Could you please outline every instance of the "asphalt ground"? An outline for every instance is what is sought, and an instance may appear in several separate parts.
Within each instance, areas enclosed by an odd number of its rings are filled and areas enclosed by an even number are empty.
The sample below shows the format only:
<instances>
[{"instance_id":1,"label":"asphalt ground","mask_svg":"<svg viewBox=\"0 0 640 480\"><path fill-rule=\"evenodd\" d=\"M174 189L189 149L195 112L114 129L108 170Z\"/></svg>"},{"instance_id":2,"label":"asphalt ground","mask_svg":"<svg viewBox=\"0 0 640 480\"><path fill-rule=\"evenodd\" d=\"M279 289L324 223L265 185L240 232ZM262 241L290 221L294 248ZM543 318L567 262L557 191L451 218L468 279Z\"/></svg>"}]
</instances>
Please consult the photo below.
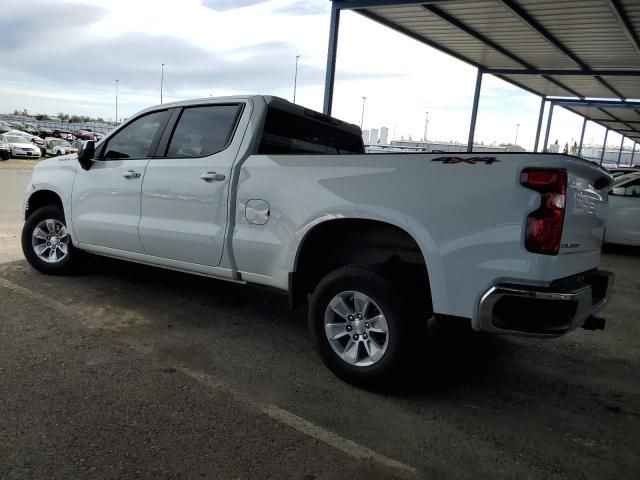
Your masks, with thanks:
<instances>
[{"instance_id":1,"label":"asphalt ground","mask_svg":"<svg viewBox=\"0 0 640 480\"><path fill-rule=\"evenodd\" d=\"M0 164L0 479L49 478L208 478L377 479L400 478L450 479L505 478L530 479L640 479L640 251L618 249L603 256L603 267L617 273L613 301L603 313L609 323L603 332L576 331L562 339L546 340L468 334L436 328L396 390L386 394L363 391L339 381L324 367L310 346L304 310L288 311L286 299L269 291L94 257L81 274L73 277L48 277L33 271L22 258L19 246L22 197L33 164L13 161Z\"/></svg>"}]
</instances>

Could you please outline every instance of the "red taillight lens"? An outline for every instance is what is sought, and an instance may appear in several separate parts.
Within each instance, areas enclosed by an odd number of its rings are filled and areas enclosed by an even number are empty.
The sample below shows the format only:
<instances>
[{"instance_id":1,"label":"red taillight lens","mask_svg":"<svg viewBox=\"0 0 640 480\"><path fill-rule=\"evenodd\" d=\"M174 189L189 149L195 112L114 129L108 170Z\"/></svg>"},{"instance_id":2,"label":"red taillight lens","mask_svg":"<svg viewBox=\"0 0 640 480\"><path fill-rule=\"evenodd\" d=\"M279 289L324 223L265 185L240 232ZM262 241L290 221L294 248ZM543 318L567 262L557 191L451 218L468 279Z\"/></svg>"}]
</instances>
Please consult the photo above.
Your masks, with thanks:
<instances>
[{"instance_id":1,"label":"red taillight lens","mask_svg":"<svg viewBox=\"0 0 640 480\"><path fill-rule=\"evenodd\" d=\"M540 207L529 215L526 222L525 239L525 246L528 251L549 255L555 255L559 252L561 241L564 219L567 182L567 172L563 169L547 169L527 168L521 172L521 184L527 188L540 192L542 198Z\"/></svg>"}]
</instances>

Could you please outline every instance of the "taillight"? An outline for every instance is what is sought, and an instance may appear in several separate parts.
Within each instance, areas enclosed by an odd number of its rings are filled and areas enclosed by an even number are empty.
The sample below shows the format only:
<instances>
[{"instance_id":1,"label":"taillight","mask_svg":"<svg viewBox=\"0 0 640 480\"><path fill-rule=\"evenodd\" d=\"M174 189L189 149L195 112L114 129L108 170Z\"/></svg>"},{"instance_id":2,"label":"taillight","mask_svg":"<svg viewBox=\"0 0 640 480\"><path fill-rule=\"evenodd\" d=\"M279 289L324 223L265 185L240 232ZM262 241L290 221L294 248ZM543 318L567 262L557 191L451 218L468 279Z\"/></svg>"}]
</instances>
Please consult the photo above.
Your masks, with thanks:
<instances>
[{"instance_id":1,"label":"taillight","mask_svg":"<svg viewBox=\"0 0 640 480\"><path fill-rule=\"evenodd\" d=\"M564 219L565 210L567 179L567 170L561 169L526 168L522 171L520 180L522 185L541 194L541 206L527 217L525 236L525 246L528 251L541 254L552 255L557 255L560 248Z\"/></svg>"}]
</instances>

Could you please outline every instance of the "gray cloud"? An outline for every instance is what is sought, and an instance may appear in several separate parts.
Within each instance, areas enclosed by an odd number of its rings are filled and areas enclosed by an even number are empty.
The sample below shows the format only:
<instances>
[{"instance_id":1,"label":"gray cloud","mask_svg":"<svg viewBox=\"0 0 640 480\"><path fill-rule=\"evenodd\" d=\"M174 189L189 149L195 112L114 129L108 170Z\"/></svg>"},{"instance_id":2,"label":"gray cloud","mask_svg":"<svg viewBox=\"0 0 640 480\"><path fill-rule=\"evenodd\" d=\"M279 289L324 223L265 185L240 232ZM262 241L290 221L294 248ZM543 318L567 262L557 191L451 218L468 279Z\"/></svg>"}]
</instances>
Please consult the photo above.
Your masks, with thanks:
<instances>
[{"instance_id":1,"label":"gray cloud","mask_svg":"<svg viewBox=\"0 0 640 480\"><path fill-rule=\"evenodd\" d=\"M218 11L223 11L249 6L255 5L267 2L269 0L203 0L203 5L208 8Z\"/></svg>"},{"instance_id":2,"label":"gray cloud","mask_svg":"<svg viewBox=\"0 0 640 480\"><path fill-rule=\"evenodd\" d=\"M60 41L72 37L71 31L94 23L106 16L106 10L95 6L69 3L62 3L40 0L25 4L20 1L8 0L2 4L0 19L0 32L2 32L2 40L0 44L0 51L5 50L9 51L39 37L41 32L45 31L60 34ZM43 48L50 48L52 45L43 45Z\"/></svg>"},{"instance_id":3,"label":"gray cloud","mask_svg":"<svg viewBox=\"0 0 640 480\"><path fill-rule=\"evenodd\" d=\"M274 10L275 13L278 13L290 15L320 15L328 13L330 10L330 4L328 1L308 0L300 0L288 6Z\"/></svg>"},{"instance_id":4,"label":"gray cloud","mask_svg":"<svg viewBox=\"0 0 640 480\"><path fill-rule=\"evenodd\" d=\"M20 0L9 0L9 8L5 9L0 26L2 32L0 72L7 72L10 78L27 80L29 88L36 90L40 85L66 92L113 88L114 80L119 79L121 90L142 94L156 92L159 87L160 64L165 63L165 91L169 97L180 91L192 91L215 92L221 89L242 92L268 93L290 87L292 83L297 48L289 43L268 42L248 47L213 52L193 43L167 35L149 35L142 33L128 33L111 38L95 37L85 30L73 25L86 26L103 18L105 12L100 9L51 1L37 3L38 7L20 5ZM298 85L322 85L324 81L324 65L306 64L302 61ZM341 71L340 80L397 76L393 74L382 73ZM27 16L29 25L38 25L38 28L24 29ZM21 30L29 31L27 35L22 35ZM50 21L64 18L64 22Z\"/></svg>"}]
</instances>

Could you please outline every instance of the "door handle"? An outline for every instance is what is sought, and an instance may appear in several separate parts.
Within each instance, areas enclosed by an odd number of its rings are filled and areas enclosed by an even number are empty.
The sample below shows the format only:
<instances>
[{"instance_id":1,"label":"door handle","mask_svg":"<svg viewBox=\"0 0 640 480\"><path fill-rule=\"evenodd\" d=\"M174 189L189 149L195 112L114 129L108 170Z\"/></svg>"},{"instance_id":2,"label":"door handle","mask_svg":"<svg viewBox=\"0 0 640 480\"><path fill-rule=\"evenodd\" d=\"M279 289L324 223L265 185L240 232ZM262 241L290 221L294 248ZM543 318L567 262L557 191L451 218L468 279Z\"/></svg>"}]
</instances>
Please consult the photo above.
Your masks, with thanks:
<instances>
[{"instance_id":1,"label":"door handle","mask_svg":"<svg viewBox=\"0 0 640 480\"><path fill-rule=\"evenodd\" d=\"M215 181L222 181L226 179L225 175L216 173L217 172L206 172L200 176L200 180L201 179L208 182Z\"/></svg>"},{"instance_id":2,"label":"door handle","mask_svg":"<svg viewBox=\"0 0 640 480\"><path fill-rule=\"evenodd\" d=\"M129 171L126 171L121 175L125 178L131 179L134 178L140 178L141 174L138 172L131 170L127 170Z\"/></svg>"}]
</instances>

